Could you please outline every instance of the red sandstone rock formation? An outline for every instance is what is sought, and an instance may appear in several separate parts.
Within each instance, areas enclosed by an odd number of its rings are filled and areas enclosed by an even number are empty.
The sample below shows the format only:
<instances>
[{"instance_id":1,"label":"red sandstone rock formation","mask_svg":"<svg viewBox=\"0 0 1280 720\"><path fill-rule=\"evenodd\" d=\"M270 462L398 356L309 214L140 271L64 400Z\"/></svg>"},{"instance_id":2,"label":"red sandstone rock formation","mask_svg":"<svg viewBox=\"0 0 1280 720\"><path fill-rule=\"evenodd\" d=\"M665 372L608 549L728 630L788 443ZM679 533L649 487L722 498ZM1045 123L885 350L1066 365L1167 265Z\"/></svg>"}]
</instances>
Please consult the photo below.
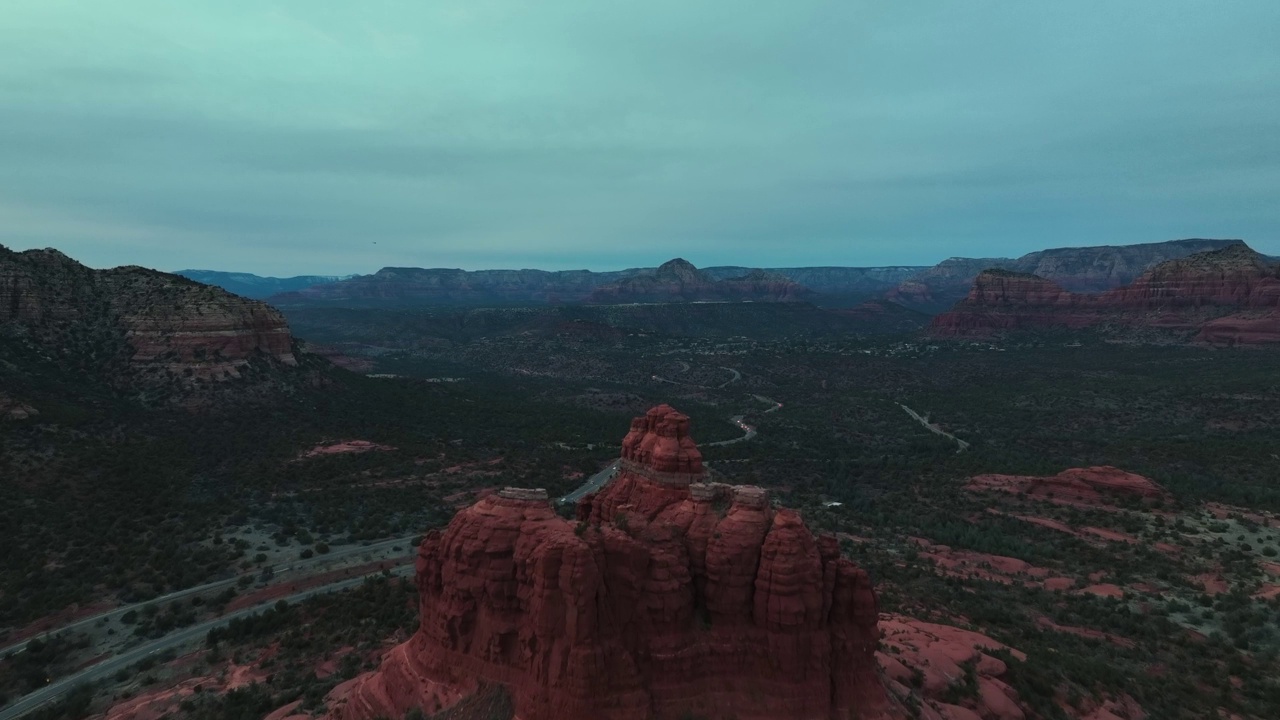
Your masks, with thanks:
<instances>
[{"instance_id":1,"label":"red sandstone rock formation","mask_svg":"<svg viewBox=\"0 0 1280 720\"><path fill-rule=\"evenodd\" d=\"M1176 333L1211 344L1248 344L1280 342L1280 269L1240 242L1220 249L1159 264L1129 285L1094 295L1072 293L1042 277L996 269L984 271L976 278L968 297L932 321L931 332L944 336L983 336L1005 331L1053 327L1076 328L1105 325L1129 328L1144 328Z\"/></svg>"},{"instance_id":2,"label":"red sandstone rock formation","mask_svg":"<svg viewBox=\"0 0 1280 720\"><path fill-rule=\"evenodd\" d=\"M336 688L329 701L333 716L350 720L400 716L416 706L429 713L453 705L486 682L508 687L521 720L678 718L687 715L760 720L786 718L897 718L901 710L887 696L873 662L878 639L876 599L867 574L840 555L834 536L814 537L793 511L772 508L763 489L706 483L699 451L688 436L688 418L661 405L635 421L623 444L623 466L618 478L578 506L579 523L568 522L552 511L544 492L508 490L486 497L458 515L443 532L431 531L420 546L417 569L422 625L413 638L387 655L380 669Z\"/></svg>"},{"instance_id":3,"label":"red sandstone rock formation","mask_svg":"<svg viewBox=\"0 0 1280 720\"><path fill-rule=\"evenodd\" d=\"M630 432L623 438L621 458L631 463L664 473L683 473L695 475L703 475L702 456L689 434L689 418L664 403L651 409L644 416L636 418L632 421Z\"/></svg>"},{"instance_id":4,"label":"red sandstone rock formation","mask_svg":"<svg viewBox=\"0 0 1280 720\"><path fill-rule=\"evenodd\" d=\"M1138 498L1145 501L1165 500L1171 497L1168 492L1150 479L1109 466L1068 469L1054 476L1044 477L991 474L972 477L965 488L971 490L995 490L1013 493L1024 493L1030 496L1062 503L1098 507L1110 505L1115 498L1122 497Z\"/></svg>"},{"instance_id":5,"label":"red sandstone rock formation","mask_svg":"<svg viewBox=\"0 0 1280 720\"><path fill-rule=\"evenodd\" d=\"M929 720L1022 720L1027 716L1019 705L1017 693L1002 679L1007 670L1006 664L991 653L1004 650L1020 660L1025 660L1024 654L980 633L895 615L885 615L879 620L883 635L882 652L877 652L876 659L898 692L918 682L925 699L919 717ZM950 687L966 683L966 665L972 666L978 696L958 704L943 702Z\"/></svg>"}]
</instances>

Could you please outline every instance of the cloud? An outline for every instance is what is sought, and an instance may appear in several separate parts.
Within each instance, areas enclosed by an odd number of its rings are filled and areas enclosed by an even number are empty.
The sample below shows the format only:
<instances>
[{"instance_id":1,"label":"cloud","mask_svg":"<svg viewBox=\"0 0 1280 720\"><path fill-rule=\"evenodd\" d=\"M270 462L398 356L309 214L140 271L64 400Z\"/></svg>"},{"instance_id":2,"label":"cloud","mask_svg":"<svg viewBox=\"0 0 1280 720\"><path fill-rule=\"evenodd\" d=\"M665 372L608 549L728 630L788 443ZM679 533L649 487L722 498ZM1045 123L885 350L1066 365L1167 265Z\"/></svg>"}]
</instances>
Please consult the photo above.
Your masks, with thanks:
<instances>
[{"instance_id":1,"label":"cloud","mask_svg":"<svg viewBox=\"0 0 1280 720\"><path fill-rule=\"evenodd\" d=\"M1049 246L1152 241L1190 236L1243 236L1263 251L1280 252L1274 194L1280 175L1280 53L1266 34L1280 23L1280 5L1256 0L1215 7L1191 0L1060 4L994 2L848 3L608 2L235 2L203 4L132 0L90 10L62 0L15 0L0 30L0 203L10 222L0 241L12 247L53 245L96 264L137 263L169 268L201 266L279 274L371 271L383 265L613 267L653 264L678 254L700 264L924 264L952 255L1014 255Z\"/></svg>"}]
</instances>

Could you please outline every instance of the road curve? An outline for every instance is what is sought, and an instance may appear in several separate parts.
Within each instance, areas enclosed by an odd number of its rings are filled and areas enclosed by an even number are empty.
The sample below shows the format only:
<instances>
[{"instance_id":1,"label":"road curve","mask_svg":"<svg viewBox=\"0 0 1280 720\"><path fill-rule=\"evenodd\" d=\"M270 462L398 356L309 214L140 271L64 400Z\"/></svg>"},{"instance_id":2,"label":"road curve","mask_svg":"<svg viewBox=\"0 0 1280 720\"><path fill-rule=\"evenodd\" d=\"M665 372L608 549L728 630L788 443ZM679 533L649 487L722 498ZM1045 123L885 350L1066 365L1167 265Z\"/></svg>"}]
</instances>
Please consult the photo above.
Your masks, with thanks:
<instances>
[{"instance_id":1,"label":"road curve","mask_svg":"<svg viewBox=\"0 0 1280 720\"><path fill-rule=\"evenodd\" d=\"M81 685L98 681L154 655L204 638L210 630L225 626L233 620L260 612L282 600L295 603L316 595L344 590L361 584L375 573L297 592L292 595L260 605L232 612L220 617L175 632L112 657L18 699L10 705L0 710L0 720L13 720L52 702ZM413 564L406 564L392 570L392 574L402 576L411 574L414 569Z\"/></svg>"}]
</instances>

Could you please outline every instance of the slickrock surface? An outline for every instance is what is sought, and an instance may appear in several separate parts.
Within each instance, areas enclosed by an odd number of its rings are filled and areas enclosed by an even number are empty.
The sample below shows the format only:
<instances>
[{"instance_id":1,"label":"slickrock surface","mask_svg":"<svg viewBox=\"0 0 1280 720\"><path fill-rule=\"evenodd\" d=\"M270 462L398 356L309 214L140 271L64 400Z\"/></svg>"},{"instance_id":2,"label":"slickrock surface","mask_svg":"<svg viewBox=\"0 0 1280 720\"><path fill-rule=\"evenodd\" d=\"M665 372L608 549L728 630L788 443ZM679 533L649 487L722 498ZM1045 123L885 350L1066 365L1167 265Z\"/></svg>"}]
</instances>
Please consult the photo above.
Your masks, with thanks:
<instances>
[{"instance_id":1,"label":"slickrock surface","mask_svg":"<svg viewBox=\"0 0 1280 720\"><path fill-rule=\"evenodd\" d=\"M930 330L940 336L983 336L1005 331L1053 327L1078 328L1105 325L1127 328L1143 328L1181 334L1197 341L1214 344L1252 344L1280 342L1280 268L1240 242L1219 249L1161 263L1128 285L1094 295L1074 293L1043 277L991 268L978 275L967 297L947 312L935 317Z\"/></svg>"},{"instance_id":2,"label":"slickrock surface","mask_svg":"<svg viewBox=\"0 0 1280 720\"><path fill-rule=\"evenodd\" d=\"M413 639L389 653L379 670L338 687L328 701L334 718L401 717L415 706L430 714L452 705L486 682L507 686L521 720L647 719L698 716L759 720L785 718L903 718L884 690L873 659L879 637L876 598L867 574L840 555L834 536L814 537L794 511L773 508L764 489L705 483L700 454L688 435L687 418L662 405L635 422L622 447L628 465L616 480L580 504L577 524L560 518L540 495L505 491L489 495L457 515L445 530L429 532L420 546L417 569L422 621Z\"/></svg>"},{"instance_id":3,"label":"slickrock surface","mask_svg":"<svg viewBox=\"0 0 1280 720\"><path fill-rule=\"evenodd\" d=\"M998 651L1006 651L1019 660L1026 660L1022 653L980 633L895 615L885 615L880 618L880 627L883 635L882 650L875 655L887 678L903 687L919 684L926 701L919 716L928 720L1022 720L1027 716L1019 705L1017 693L1002 679L1007 670L1006 663L993 654ZM976 683L976 697L955 704L941 701L950 687Z\"/></svg>"},{"instance_id":4,"label":"slickrock surface","mask_svg":"<svg viewBox=\"0 0 1280 720\"><path fill-rule=\"evenodd\" d=\"M1054 476L1043 477L990 474L972 477L965 488L971 490L995 490L1013 493L1025 493L1029 496L1054 502L1092 507L1105 507L1113 504L1117 498L1134 497L1147 501L1164 500L1171 497L1166 490L1150 479L1109 466L1094 467L1068 469Z\"/></svg>"}]
</instances>

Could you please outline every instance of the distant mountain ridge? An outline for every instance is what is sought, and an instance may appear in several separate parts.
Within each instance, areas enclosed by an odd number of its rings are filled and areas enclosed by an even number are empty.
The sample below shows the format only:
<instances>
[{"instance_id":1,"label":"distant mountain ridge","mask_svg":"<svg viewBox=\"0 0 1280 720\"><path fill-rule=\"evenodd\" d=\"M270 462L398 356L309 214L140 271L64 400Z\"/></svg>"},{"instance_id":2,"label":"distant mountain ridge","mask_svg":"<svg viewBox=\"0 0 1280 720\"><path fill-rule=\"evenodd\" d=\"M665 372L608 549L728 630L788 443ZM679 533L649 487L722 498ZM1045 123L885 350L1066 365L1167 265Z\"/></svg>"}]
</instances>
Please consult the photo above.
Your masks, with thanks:
<instances>
[{"instance_id":1,"label":"distant mountain ridge","mask_svg":"<svg viewBox=\"0 0 1280 720\"><path fill-rule=\"evenodd\" d=\"M965 297L977 276L985 270L997 268L1032 274L1052 281L1071 292L1094 293L1101 292L1133 282L1146 270L1162 262L1223 248L1242 241L1233 239L1193 239L1129 245L1055 248L1033 252L1017 258L950 258L905 280L885 295L887 299L914 309L935 314L945 311Z\"/></svg>"},{"instance_id":2,"label":"distant mountain ridge","mask_svg":"<svg viewBox=\"0 0 1280 720\"><path fill-rule=\"evenodd\" d=\"M1074 329L1102 326L1124 329L1130 337L1136 330L1184 336L1199 342L1221 345L1280 343L1280 265L1238 241L1225 247L1159 263L1131 283L1096 294L1071 292L1060 284L1038 275L996 268L980 272L966 298L932 321L930 332L943 336L987 336L1009 331L1061 328Z\"/></svg>"},{"instance_id":3,"label":"distant mountain ridge","mask_svg":"<svg viewBox=\"0 0 1280 720\"><path fill-rule=\"evenodd\" d=\"M469 271L445 268L387 267L372 274L333 279L322 276L301 276L294 278L263 278L245 273L185 270L179 274L282 306L314 305L401 308L440 306L466 307L573 304L587 302L629 302L648 293L655 301L687 301L691 299L804 299L820 306L850 308L872 299L884 299L928 315L940 314L965 297L978 273L996 267L1043 276L1074 292L1102 292L1134 281L1143 271L1163 261L1224 247L1238 240L1192 239L1140 244L1057 248L1036 251L1018 258L950 258L933 266L823 267L754 268L743 266L715 266L696 269L703 293L693 286L677 292L669 277L664 292L657 292L656 268L630 268L616 271L511 269ZM713 292L709 284L731 280L747 284L732 292Z\"/></svg>"},{"instance_id":4,"label":"distant mountain ridge","mask_svg":"<svg viewBox=\"0 0 1280 720\"><path fill-rule=\"evenodd\" d=\"M815 292L782 275L761 270L753 270L741 276L718 280L700 271L685 259L675 258L658 267L654 273L630 277L613 284L598 287L586 300L592 303L652 302L694 302L723 301L785 302L811 299Z\"/></svg>"},{"instance_id":5,"label":"distant mountain ridge","mask_svg":"<svg viewBox=\"0 0 1280 720\"><path fill-rule=\"evenodd\" d=\"M275 277L267 277L246 273L193 269L184 269L172 273L204 284L218 286L228 291L251 299L262 300L277 294L295 291L316 285L349 279L356 275L331 276L307 275L283 278Z\"/></svg>"},{"instance_id":6,"label":"distant mountain ridge","mask_svg":"<svg viewBox=\"0 0 1280 720\"><path fill-rule=\"evenodd\" d=\"M682 260L655 268L638 268L601 272L586 270L549 271L532 269L466 271L461 269L388 267L375 273L280 294L269 299L282 306L318 304L351 307L394 307L520 305L627 302L645 301L734 300L844 300L851 296L855 302L874 297L922 268L913 266L874 268L792 268L764 269L730 266L699 269ZM814 281L821 289L806 286L805 279Z\"/></svg>"}]
</instances>

